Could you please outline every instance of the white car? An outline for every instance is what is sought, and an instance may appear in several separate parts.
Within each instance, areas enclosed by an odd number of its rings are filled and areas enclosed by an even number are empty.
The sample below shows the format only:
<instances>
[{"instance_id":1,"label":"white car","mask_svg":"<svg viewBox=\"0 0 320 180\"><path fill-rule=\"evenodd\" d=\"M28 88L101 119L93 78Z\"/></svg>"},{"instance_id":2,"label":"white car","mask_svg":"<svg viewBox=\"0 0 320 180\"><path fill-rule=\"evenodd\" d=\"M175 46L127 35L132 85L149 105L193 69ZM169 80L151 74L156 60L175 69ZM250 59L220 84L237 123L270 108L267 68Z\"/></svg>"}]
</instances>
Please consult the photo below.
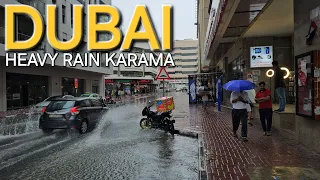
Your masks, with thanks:
<instances>
[{"instance_id":1,"label":"white car","mask_svg":"<svg viewBox=\"0 0 320 180\"><path fill-rule=\"evenodd\" d=\"M181 90L181 88L176 88L176 92L180 92Z\"/></svg>"}]
</instances>

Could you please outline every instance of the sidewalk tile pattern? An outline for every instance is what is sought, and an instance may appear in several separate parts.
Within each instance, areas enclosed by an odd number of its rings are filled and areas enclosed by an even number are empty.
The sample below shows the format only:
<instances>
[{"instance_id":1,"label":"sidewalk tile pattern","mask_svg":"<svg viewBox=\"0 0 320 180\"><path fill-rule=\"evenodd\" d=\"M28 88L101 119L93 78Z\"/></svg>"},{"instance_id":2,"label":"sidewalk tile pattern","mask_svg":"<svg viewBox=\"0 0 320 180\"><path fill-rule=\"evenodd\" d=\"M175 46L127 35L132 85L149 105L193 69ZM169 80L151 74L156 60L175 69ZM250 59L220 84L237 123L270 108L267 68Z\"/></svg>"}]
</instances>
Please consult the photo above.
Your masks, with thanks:
<instances>
[{"instance_id":1,"label":"sidewalk tile pattern","mask_svg":"<svg viewBox=\"0 0 320 180\"><path fill-rule=\"evenodd\" d=\"M231 111L218 112L213 107L205 109L198 105L194 106L190 106L190 118L193 125L196 124L201 125L204 137L206 152L208 180L222 179L239 180L249 180L250 178L247 172L248 168L261 167L271 167L278 166L295 167L318 168L320 167L320 155L300 144L292 140L281 137L278 132L274 132L272 136L263 136L260 124L261 123L255 122L253 127L249 127L248 132L248 142L244 142L239 139L232 136ZM240 132L241 128L239 128L238 134L240 137ZM272 177L268 177L264 179L271 178Z\"/></svg>"}]
</instances>

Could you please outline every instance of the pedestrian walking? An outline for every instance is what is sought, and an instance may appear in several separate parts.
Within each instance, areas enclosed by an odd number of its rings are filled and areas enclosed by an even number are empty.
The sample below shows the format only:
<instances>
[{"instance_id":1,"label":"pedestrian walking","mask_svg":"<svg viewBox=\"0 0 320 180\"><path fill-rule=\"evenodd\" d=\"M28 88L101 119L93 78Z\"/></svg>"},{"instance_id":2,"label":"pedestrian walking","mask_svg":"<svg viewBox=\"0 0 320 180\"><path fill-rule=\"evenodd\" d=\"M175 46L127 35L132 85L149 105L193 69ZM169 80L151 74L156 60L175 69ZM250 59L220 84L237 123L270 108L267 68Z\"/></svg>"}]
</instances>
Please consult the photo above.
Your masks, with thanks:
<instances>
[{"instance_id":1,"label":"pedestrian walking","mask_svg":"<svg viewBox=\"0 0 320 180\"><path fill-rule=\"evenodd\" d=\"M250 101L248 105L246 105L250 107L247 107L248 113L248 124L252 126L253 126L252 122L253 118L252 114L253 112L252 113L253 109L253 105L257 102L255 102L256 92L253 88L252 90L246 90L247 94L248 92L248 97Z\"/></svg>"},{"instance_id":2,"label":"pedestrian walking","mask_svg":"<svg viewBox=\"0 0 320 180\"><path fill-rule=\"evenodd\" d=\"M247 119L248 115L247 108L250 100L249 100L247 92L243 91L237 92L238 91L233 91L231 94L230 101L232 104L233 109L232 110L232 120L234 137L237 137L237 131L239 127L241 120L242 125L241 134L243 140L246 141L247 141Z\"/></svg>"},{"instance_id":3,"label":"pedestrian walking","mask_svg":"<svg viewBox=\"0 0 320 180\"><path fill-rule=\"evenodd\" d=\"M277 94L279 98L279 109L278 109L274 111L281 112L285 111L286 101L286 97L285 88L286 86L284 80L284 74L282 70L280 69L279 64L277 61L273 61L272 64L274 69L275 75L275 87Z\"/></svg>"},{"instance_id":4,"label":"pedestrian walking","mask_svg":"<svg viewBox=\"0 0 320 180\"><path fill-rule=\"evenodd\" d=\"M205 109L207 106L208 101L209 99L208 94L205 90L202 94L202 101Z\"/></svg>"},{"instance_id":5,"label":"pedestrian walking","mask_svg":"<svg viewBox=\"0 0 320 180\"><path fill-rule=\"evenodd\" d=\"M259 107L260 119L262 126L263 130L263 134L266 136L271 136L271 132L272 122L272 104L271 91L265 88L265 82L261 82L259 83L260 91L257 93L255 101L259 103Z\"/></svg>"}]
</instances>

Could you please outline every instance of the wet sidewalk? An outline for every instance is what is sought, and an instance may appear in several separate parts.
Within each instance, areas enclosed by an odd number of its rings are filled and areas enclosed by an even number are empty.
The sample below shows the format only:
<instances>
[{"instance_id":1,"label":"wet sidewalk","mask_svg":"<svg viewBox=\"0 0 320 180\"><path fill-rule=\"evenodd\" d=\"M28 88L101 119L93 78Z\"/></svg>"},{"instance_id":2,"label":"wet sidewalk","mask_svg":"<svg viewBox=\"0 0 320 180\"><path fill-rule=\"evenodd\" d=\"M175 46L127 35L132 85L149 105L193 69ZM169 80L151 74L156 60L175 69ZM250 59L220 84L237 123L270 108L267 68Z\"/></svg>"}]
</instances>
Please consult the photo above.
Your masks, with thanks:
<instances>
[{"instance_id":1,"label":"wet sidewalk","mask_svg":"<svg viewBox=\"0 0 320 180\"><path fill-rule=\"evenodd\" d=\"M176 120L176 128L183 131L199 132L203 134L207 175L208 180L301 180L320 180L320 155L314 151L295 141L282 137L278 131L273 128L272 136L263 136L262 128L259 120L254 120L253 126L248 126L248 142L244 142L239 138L233 137L232 126L231 111L227 109L222 109L222 112L218 112L216 107L212 105L205 108L201 104L195 105L189 105L188 96L183 94L174 96L176 108L173 112L173 115ZM238 136L241 132L241 127L239 127Z\"/></svg>"},{"instance_id":2,"label":"wet sidewalk","mask_svg":"<svg viewBox=\"0 0 320 180\"><path fill-rule=\"evenodd\" d=\"M225 179L240 180L269 180L273 179L286 180L309 180L320 179L320 155L293 140L282 137L275 129L272 133L272 136L263 136L262 128L259 121L255 119L253 127L248 126L248 142L244 142L240 139L232 136L231 110L223 109L223 112L218 112L215 107L204 109L200 106L191 106L189 111L194 112L190 118L201 124L205 144L206 154L207 172L209 180ZM238 134L240 137L241 127L239 127Z\"/></svg>"}]
</instances>

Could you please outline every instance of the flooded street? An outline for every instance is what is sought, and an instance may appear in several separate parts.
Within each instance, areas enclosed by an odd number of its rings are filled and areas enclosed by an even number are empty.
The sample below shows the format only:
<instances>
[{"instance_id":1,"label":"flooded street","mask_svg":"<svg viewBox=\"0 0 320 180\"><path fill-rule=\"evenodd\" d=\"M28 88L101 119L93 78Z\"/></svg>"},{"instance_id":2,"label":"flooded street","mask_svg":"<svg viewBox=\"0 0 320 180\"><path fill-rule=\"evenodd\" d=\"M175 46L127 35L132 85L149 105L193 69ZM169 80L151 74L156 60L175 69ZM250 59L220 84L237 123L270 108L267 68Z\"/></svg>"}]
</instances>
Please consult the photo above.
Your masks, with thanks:
<instances>
[{"instance_id":1,"label":"flooded street","mask_svg":"<svg viewBox=\"0 0 320 180\"><path fill-rule=\"evenodd\" d=\"M170 180L187 179L197 179L198 167L198 144L197 139L193 139L177 135L173 136L167 134L160 130L142 130L139 125L141 117L141 112L145 101L140 103L136 103L115 108L112 109L102 117L100 123L93 131L83 135L71 131L57 130L52 134L48 136L39 131L36 131L20 135L0 136L0 180L19 179L95 179L166 179Z\"/></svg>"}]
</instances>

